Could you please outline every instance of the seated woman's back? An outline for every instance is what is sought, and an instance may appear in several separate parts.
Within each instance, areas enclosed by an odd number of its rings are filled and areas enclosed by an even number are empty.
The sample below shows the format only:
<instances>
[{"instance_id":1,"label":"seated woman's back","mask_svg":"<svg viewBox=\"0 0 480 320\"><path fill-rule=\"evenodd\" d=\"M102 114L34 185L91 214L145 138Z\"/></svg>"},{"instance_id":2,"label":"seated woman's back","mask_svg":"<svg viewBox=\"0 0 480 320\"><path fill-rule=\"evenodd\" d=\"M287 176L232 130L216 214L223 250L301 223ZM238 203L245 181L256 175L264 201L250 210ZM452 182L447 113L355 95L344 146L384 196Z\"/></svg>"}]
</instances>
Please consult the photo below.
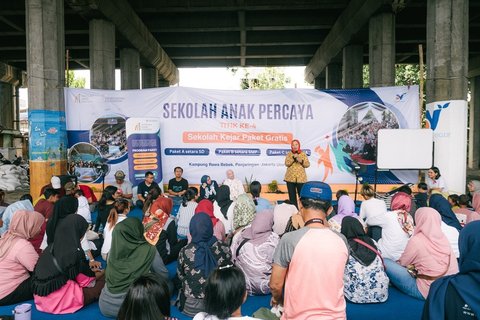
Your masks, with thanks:
<instances>
[{"instance_id":1,"label":"seated woman's back","mask_svg":"<svg viewBox=\"0 0 480 320\"><path fill-rule=\"evenodd\" d=\"M17 303L34 298L31 288L31 279L30 274L33 270L38 260L38 255L31 243L27 240L32 238L39 233L45 220L43 216L38 212L22 210L18 210L13 215L7 231L0 239L0 305L8 305Z\"/></svg>"},{"instance_id":2,"label":"seated woman's back","mask_svg":"<svg viewBox=\"0 0 480 320\"><path fill-rule=\"evenodd\" d=\"M190 224L190 232L192 239L190 243L181 249L178 260L177 270L177 274L182 284L182 288L179 294L178 306L181 311L189 316L193 316L204 309L204 284L207 278L217 265L224 263L230 262L231 258L230 248L223 243L218 241L213 234L213 224L211 218L205 213L200 212L194 215Z\"/></svg>"},{"instance_id":3,"label":"seated woman's back","mask_svg":"<svg viewBox=\"0 0 480 320\"><path fill-rule=\"evenodd\" d=\"M329 227L336 232L340 232L343 219L348 216L353 217L359 220L363 224L365 223L361 220L355 212L355 205L353 200L347 195L342 195L338 201L338 210L337 214L328 220Z\"/></svg>"},{"instance_id":4,"label":"seated woman's back","mask_svg":"<svg viewBox=\"0 0 480 320\"><path fill-rule=\"evenodd\" d=\"M242 270L246 278L247 292L251 295L262 294L266 294L270 293L269 283L272 270L273 256L276 247L279 241L279 236L272 231L273 219L273 210L265 210L258 213L250 226L235 235L232 242L231 248L233 260L236 266Z\"/></svg>"},{"instance_id":5,"label":"seated woman's back","mask_svg":"<svg viewBox=\"0 0 480 320\"><path fill-rule=\"evenodd\" d=\"M344 293L346 298L350 301L356 303L377 303L386 301L388 297L388 290L389 280L385 272L382 259L375 242L367 236L362 226L358 220L352 217L345 217L342 222L341 233L347 238L350 253L347 265L344 274Z\"/></svg>"},{"instance_id":6,"label":"seated woman's back","mask_svg":"<svg viewBox=\"0 0 480 320\"><path fill-rule=\"evenodd\" d=\"M147 242L144 237L144 229L142 224L137 218L128 218L116 225L112 235L112 244L108 259L106 271L106 284L101 294L99 304L100 310L105 316L116 317L120 307L131 283L140 276L149 272L157 252L155 247Z\"/></svg>"}]
</instances>

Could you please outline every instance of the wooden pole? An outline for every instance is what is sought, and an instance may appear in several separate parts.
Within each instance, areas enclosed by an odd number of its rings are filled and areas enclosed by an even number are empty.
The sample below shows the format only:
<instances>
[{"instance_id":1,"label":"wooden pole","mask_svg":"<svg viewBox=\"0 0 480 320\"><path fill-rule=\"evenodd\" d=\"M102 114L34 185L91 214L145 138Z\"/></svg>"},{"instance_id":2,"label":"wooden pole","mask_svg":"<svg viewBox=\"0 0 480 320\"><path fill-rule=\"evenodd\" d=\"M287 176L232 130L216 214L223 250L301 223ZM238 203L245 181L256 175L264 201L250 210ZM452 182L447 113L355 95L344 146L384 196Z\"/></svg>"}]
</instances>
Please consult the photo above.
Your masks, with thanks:
<instances>
[{"instance_id":1,"label":"wooden pole","mask_svg":"<svg viewBox=\"0 0 480 320\"><path fill-rule=\"evenodd\" d=\"M419 44L418 48L419 52L419 98L420 118L420 127L423 127L423 110L424 84L424 73L423 52L423 45Z\"/></svg>"},{"instance_id":2,"label":"wooden pole","mask_svg":"<svg viewBox=\"0 0 480 320\"><path fill-rule=\"evenodd\" d=\"M68 50L67 48L65 57L66 61L65 65L66 67L66 87L69 87L70 83L69 74L69 48Z\"/></svg>"}]
</instances>

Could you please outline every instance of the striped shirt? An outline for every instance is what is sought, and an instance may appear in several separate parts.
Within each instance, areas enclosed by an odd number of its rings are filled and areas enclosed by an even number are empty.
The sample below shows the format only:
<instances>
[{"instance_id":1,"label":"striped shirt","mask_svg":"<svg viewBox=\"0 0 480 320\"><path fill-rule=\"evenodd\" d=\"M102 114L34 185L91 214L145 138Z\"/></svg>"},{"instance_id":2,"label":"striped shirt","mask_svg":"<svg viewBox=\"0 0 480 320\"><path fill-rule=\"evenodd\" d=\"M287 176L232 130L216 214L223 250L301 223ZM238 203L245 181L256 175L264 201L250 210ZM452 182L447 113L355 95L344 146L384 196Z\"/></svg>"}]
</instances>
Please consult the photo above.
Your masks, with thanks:
<instances>
[{"instance_id":1,"label":"striped shirt","mask_svg":"<svg viewBox=\"0 0 480 320\"><path fill-rule=\"evenodd\" d=\"M186 207L182 205L181 205L177 215L178 223L177 228L177 232L178 236L185 238L189 232L189 227L190 221L192 218L194 214L196 208L198 204L194 201L188 201Z\"/></svg>"}]
</instances>

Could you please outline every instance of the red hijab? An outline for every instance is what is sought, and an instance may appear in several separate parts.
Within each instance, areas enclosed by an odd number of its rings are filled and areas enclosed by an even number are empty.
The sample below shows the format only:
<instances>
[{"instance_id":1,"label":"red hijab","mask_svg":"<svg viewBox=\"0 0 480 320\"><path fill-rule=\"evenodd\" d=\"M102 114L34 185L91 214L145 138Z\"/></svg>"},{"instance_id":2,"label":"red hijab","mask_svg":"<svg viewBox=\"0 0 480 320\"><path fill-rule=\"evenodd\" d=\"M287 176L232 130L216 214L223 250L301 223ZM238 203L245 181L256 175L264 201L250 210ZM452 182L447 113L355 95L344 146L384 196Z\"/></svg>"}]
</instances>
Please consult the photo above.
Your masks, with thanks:
<instances>
[{"instance_id":1,"label":"red hijab","mask_svg":"<svg viewBox=\"0 0 480 320\"><path fill-rule=\"evenodd\" d=\"M294 139L293 141L292 139L291 145L291 149L292 153L295 153L300 154L302 152L301 149L300 141L296 139ZM293 143L296 142L298 143L298 151L294 151L293 148Z\"/></svg>"},{"instance_id":2,"label":"red hijab","mask_svg":"<svg viewBox=\"0 0 480 320\"><path fill-rule=\"evenodd\" d=\"M212 221L214 227L219 220L219 219L214 216L214 213L213 204L210 200L206 199L202 199L198 204L194 212L195 214L203 212L204 213L208 215Z\"/></svg>"}]
</instances>

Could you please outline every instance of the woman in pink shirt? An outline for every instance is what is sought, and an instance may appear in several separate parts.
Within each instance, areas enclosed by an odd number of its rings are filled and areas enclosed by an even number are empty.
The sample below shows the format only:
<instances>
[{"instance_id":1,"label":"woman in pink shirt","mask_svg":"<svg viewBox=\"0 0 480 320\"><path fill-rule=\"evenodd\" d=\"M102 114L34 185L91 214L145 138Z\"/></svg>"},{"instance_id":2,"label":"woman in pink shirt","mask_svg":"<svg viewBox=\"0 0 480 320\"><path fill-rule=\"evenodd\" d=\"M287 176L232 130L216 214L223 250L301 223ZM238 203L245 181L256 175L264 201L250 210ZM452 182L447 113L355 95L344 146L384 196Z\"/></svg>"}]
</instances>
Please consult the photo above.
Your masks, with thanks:
<instances>
[{"instance_id":1,"label":"woman in pink shirt","mask_svg":"<svg viewBox=\"0 0 480 320\"><path fill-rule=\"evenodd\" d=\"M105 282L103 272L95 268L90 269L80 243L88 228L88 223L81 215L71 214L60 220L56 229L53 243L49 244L40 257L34 271L33 278L33 287L34 299L37 310L48 313L57 314L73 313L85 306L98 299Z\"/></svg>"},{"instance_id":2,"label":"woman in pink shirt","mask_svg":"<svg viewBox=\"0 0 480 320\"><path fill-rule=\"evenodd\" d=\"M8 231L0 239L0 306L13 304L32 299L31 281L30 272L32 272L38 259L38 255L29 240L39 233L45 218L40 213L32 211L20 210L15 212L10 223Z\"/></svg>"},{"instance_id":3,"label":"woman in pink shirt","mask_svg":"<svg viewBox=\"0 0 480 320\"><path fill-rule=\"evenodd\" d=\"M415 230L397 264L397 263L389 259L384 260L387 274L390 279L391 283L401 291L415 298L423 300L427 297L430 286L433 281L443 276L454 274L458 272L458 264L449 242L441 229L441 218L439 213L434 208L422 207L417 210L415 214L415 219L416 225ZM407 268L409 266L414 266L416 270L417 274L413 277Z\"/></svg>"}]
</instances>

